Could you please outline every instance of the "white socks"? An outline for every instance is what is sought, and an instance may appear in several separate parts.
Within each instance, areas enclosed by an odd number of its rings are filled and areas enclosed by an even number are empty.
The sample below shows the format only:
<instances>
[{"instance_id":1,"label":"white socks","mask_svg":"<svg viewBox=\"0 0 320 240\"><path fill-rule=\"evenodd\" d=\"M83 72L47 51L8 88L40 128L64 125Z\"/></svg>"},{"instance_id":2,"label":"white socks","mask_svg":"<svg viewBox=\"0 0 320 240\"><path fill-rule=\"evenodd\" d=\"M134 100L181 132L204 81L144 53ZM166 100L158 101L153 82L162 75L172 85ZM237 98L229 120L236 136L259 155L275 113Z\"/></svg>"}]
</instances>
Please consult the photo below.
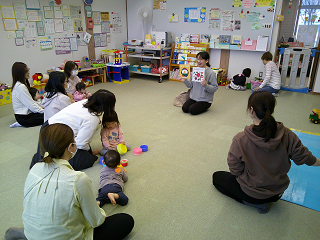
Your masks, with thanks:
<instances>
[{"instance_id":1,"label":"white socks","mask_svg":"<svg viewBox=\"0 0 320 240\"><path fill-rule=\"evenodd\" d=\"M23 126L21 125L17 122L14 123L9 126L11 128L19 127Z\"/></svg>"}]
</instances>

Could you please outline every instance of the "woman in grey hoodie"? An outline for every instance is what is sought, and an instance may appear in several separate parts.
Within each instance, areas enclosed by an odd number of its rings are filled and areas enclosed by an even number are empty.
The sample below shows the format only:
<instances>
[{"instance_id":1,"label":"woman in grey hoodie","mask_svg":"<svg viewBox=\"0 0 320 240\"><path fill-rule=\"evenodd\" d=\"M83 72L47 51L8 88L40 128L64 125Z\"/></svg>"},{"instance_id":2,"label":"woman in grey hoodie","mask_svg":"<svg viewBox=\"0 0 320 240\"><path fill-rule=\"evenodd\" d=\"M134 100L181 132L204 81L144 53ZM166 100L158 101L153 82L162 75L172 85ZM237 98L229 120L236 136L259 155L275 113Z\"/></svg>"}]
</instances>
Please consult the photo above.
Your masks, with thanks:
<instances>
[{"instance_id":1,"label":"woman in grey hoodie","mask_svg":"<svg viewBox=\"0 0 320 240\"><path fill-rule=\"evenodd\" d=\"M44 109L44 122L45 122L51 117L58 112L72 103L73 99L72 97L68 96L68 95L65 89L67 86L67 76L64 72L60 72L54 71L49 74L49 79L47 84L46 85L45 89L46 93L42 102L42 106Z\"/></svg>"}]
</instances>

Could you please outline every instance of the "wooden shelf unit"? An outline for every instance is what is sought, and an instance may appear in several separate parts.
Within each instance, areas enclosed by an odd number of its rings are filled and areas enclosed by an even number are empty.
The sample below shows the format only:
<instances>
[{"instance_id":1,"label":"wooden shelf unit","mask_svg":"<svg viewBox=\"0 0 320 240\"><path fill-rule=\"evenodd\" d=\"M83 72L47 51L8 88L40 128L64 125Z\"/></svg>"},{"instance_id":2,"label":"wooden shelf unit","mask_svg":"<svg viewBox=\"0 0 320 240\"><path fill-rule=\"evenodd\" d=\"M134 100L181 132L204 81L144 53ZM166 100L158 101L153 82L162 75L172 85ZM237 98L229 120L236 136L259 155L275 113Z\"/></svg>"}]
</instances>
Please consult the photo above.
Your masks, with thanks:
<instances>
[{"instance_id":1,"label":"wooden shelf unit","mask_svg":"<svg viewBox=\"0 0 320 240\"><path fill-rule=\"evenodd\" d=\"M178 48L174 47L177 45L174 43L173 43L170 60L169 67L169 81L179 81L179 79L175 79L171 78L171 73L174 69L179 68L179 65L181 64L177 64L173 63L173 61L177 61L179 60L177 59L173 59L174 52L179 52L179 51L183 52L186 50L191 51L195 51L200 52L203 50L192 49ZM209 53L209 44L190 44L190 46L192 46L196 48L205 48L205 51ZM187 53L187 57L192 57L196 58L197 53ZM191 69L195 66L190 66L191 68ZM184 60L180 60L178 61L183 61ZM196 67L196 63L195 61L195 65ZM187 61L186 59L185 61Z\"/></svg>"}]
</instances>

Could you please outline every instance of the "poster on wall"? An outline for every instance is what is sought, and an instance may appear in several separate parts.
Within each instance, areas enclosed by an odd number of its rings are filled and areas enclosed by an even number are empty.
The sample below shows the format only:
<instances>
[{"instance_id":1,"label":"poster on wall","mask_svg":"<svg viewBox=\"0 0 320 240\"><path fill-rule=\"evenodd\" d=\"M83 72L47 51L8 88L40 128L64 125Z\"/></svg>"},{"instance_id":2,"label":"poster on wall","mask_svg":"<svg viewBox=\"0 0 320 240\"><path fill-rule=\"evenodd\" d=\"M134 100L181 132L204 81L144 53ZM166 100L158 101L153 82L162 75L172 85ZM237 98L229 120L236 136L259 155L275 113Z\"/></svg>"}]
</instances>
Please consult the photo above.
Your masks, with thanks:
<instances>
[{"instance_id":1,"label":"poster on wall","mask_svg":"<svg viewBox=\"0 0 320 240\"><path fill-rule=\"evenodd\" d=\"M26 38L33 38L37 37L37 32L36 23L34 22L28 22L27 28L25 28L24 33Z\"/></svg>"},{"instance_id":2,"label":"poster on wall","mask_svg":"<svg viewBox=\"0 0 320 240\"><path fill-rule=\"evenodd\" d=\"M103 47L107 46L107 34L105 33L95 33L94 36L94 41L95 47Z\"/></svg>"},{"instance_id":3,"label":"poster on wall","mask_svg":"<svg viewBox=\"0 0 320 240\"><path fill-rule=\"evenodd\" d=\"M233 31L234 29L234 17L235 11L234 11L224 10L226 11L222 11L221 18L221 30L224 31Z\"/></svg>"},{"instance_id":4,"label":"poster on wall","mask_svg":"<svg viewBox=\"0 0 320 240\"><path fill-rule=\"evenodd\" d=\"M36 21L36 25L38 36L44 36L45 35L44 30L43 22L42 21L38 21L37 23Z\"/></svg>"},{"instance_id":5,"label":"poster on wall","mask_svg":"<svg viewBox=\"0 0 320 240\"><path fill-rule=\"evenodd\" d=\"M26 4L26 8L28 9L35 10L40 10L40 1L38 0L25 0Z\"/></svg>"},{"instance_id":6,"label":"poster on wall","mask_svg":"<svg viewBox=\"0 0 320 240\"><path fill-rule=\"evenodd\" d=\"M16 30L16 38L23 38L24 36L24 31L22 30Z\"/></svg>"},{"instance_id":7,"label":"poster on wall","mask_svg":"<svg viewBox=\"0 0 320 240\"><path fill-rule=\"evenodd\" d=\"M14 11L14 10L13 6L1 6L1 10L2 18L5 19L11 19L16 18Z\"/></svg>"},{"instance_id":8,"label":"poster on wall","mask_svg":"<svg viewBox=\"0 0 320 240\"><path fill-rule=\"evenodd\" d=\"M54 9L54 18L63 18L62 8L59 6L54 6L53 11Z\"/></svg>"},{"instance_id":9,"label":"poster on wall","mask_svg":"<svg viewBox=\"0 0 320 240\"><path fill-rule=\"evenodd\" d=\"M61 19L54 19L54 25L55 31L56 33L61 32L63 32L63 20Z\"/></svg>"},{"instance_id":10,"label":"poster on wall","mask_svg":"<svg viewBox=\"0 0 320 240\"><path fill-rule=\"evenodd\" d=\"M47 35L55 33L54 26L54 20L52 19L48 19L44 20L45 25L45 29L46 35Z\"/></svg>"},{"instance_id":11,"label":"poster on wall","mask_svg":"<svg viewBox=\"0 0 320 240\"><path fill-rule=\"evenodd\" d=\"M101 21L109 21L110 20L109 17L109 12L100 12L101 17Z\"/></svg>"},{"instance_id":12,"label":"poster on wall","mask_svg":"<svg viewBox=\"0 0 320 240\"><path fill-rule=\"evenodd\" d=\"M260 16L260 12L251 12L247 13L247 22L258 22L260 21L259 16Z\"/></svg>"},{"instance_id":13,"label":"poster on wall","mask_svg":"<svg viewBox=\"0 0 320 240\"><path fill-rule=\"evenodd\" d=\"M253 4L253 0L243 0L242 5L244 8L251 8Z\"/></svg>"},{"instance_id":14,"label":"poster on wall","mask_svg":"<svg viewBox=\"0 0 320 240\"><path fill-rule=\"evenodd\" d=\"M71 37L69 38L70 40L70 50L73 51L78 51L77 38L75 37Z\"/></svg>"},{"instance_id":15,"label":"poster on wall","mask_svg":"<svg viewBox=\"0 0 320 240\"><path fill-rule=\"evenodd\" d=\"M233 4L232 7L241 7L242 5L242 0L233 0Z\"/></svg>"},{"instance_id":16,"label":"poster on wall","mask_svg":"<svg viewBox=\"0 0 320 240\"><path fill-rule=\"evenodd\" d=\"M73 22L74 32L83 32L83 27L82 20L81 18L79 19L73 19Z\"/></svg>"},{"instance_id":17,"label":"poster on wall","mask_svg":"<svg viewBox=\"0 0 320 240\"><path fill-rule=\"evenodd\" d=\"M122 27L121 18L120 14L116 12L112 12L111 15L111 21L110 28L112 29L112 33L121 33L122 31Z\"/></svg>"},{"instance_id":18,"label":"poster on wall","mask_svg":"<svg viewBox=\"0 0 320 240\"><path fill-rule=\"evenodd\" d=\"M26 44L25 44L27 48L36 47L37 46L37 42L36 39L26 39L25 43L26 41Z\"/></svg>"},{"instance_id":19,"label":"poster on wall","mask_svg":"<svg viewBox=\"0 0 320 240\"><path fill-rule=\"evenodd\" d=\"M275 1L273 0L255 0L255 4L254 7L264 7L275 6Z\"/></svg>"},{"instance_id":20,"label":"poster on wall","mask_svg":"<svg viewBox=\"0 0 320 240\"><path fill-rule=\"evenodd\" d=\"M82 18L82 16L81 7L79 6L70 6L71 19L72 18Z\"/></svg>"},{"instance_id":21,"label":"poster on wall","mask_svg":"<svg viewBox=\"0 0 320 240\"><path fill-rule=\"evenodd\" d=\"M64 31L73 30L73 25L71 17L63 17L63 29Z\"/></svg>"},{"instance_id":22,"label":"poster on wall","mask_svg":"<svg viewBox=\"0 0 320 240\"><path fill-rule=\"evenodd\" d=\"M54 17L54 15L53 8L49 6L44 6L43 9L44 14L44 18L49 19L53 19Z\"/></svg>"},{"instance_id":23,"label":"poster on wall","mask_svg":"<svg viewBox=\"0 0 320 240\"><path fill-rule=\"evenodd\" d=\"M39 38L40 49L42 50L51 49L53 48L53 45L51 39L45 38Z\"/></svg>"},{"instance_id":24,"label":"poster on wall","mask_svg":"<svg viewBox=\"0 0 320 240\"><path fill-rule=\"evenodd\" d=\"M16 38L15 41L15 45L18 46L23 46L24 44L24 39L22 38Z\"/></svg>"},{"instance_id":25,"label":"poster on wall","mask_svg":"<svg viewBox=\"0 0 320 240\"><path fill-rule=\"evenodd\" d=\"M71 15L70 10L70 5L62 5L62 12L64 17L70 17L70 13Z\"/></svg>"},{"instance_id":26,"label":"poster on wall","mask_svg":"<svg viewBox=\"0 0 320 240\"><path fill-rule=\"evenodd\" d=\"M77 41L77 45L80 46L86 46L86 42L84 42L84 33L82 32L77 32L76 35Z\"/></svg>"},{"instance_id":27,"label":"poster on wall","mask_svg":"<svg viewBox=\"0 0 320 240\"><path fill-rule=\"evenodd\" d=\"M70 45L70 41L69 38L55 38L54 41L56 55L67 54L71 53Z\"/></svg>"},{"instance_id":28,"label":"poster on wall","mask_svg":"<svg viewBox=\"0 0 320 240\"><path fill-rule=\"evenodd\" d=\"M100 25L101 24L100 17L100 12L98 11L92 11L92 16L94 25Z\"/></svg>"},{"instance_id":29,"label":"poster on wall","mask_svg":"<svg viewBox=\"0 0 320 240\"><path fill-rule=\"evenodd\" d=\"M17 20L18 31L19 30L23 30L27 27L28 21L26 20Z\"/></svg>"},{"instance_id":30,"label":"poster on wall","mask_svg":"<svg viewBox=\"0 0 320 240\"><path fill-rule=\"evenodd\" d=\"M104 33L110 33L110 21L102 21L101 24L101 32Z\"/></svg>"},{"instance_id":31,"label":"poster on wall","mask_svg":"<svg viewBox=\"0 0 320 240\"><path fill-rule=\"evenodd\" d=\"M204 7L196 7L192 8L185 8L184 13L184 22L197 22L202 23L200 22L205 22L206 8Z\"/></svg>"},{"instance_id":32,"label":"poster on wall","mask_svg":"<svg viewBox=\"0 0 320 240\"><path fill-rule=\"evenodd\" d=\"M39 21L39 18L38 11L27 11L27 17L29 22L35 22Z\"/></svg>"},{"instance_id":33,"label":"poster on wall","mask_svg":"<svg viewBox=\"0 0 320 240\"><path fill-rule=\"evenodd\" d=\"M13 4L16 17L16 19L27 19L26 10L26 5L23 3L15 3Z\"/></svg>"},{"instance_id":34,"label":"poster on wall","mask_svg":"<svg viewBox=\"0 0 320 240\"><path fill-rule=\"evenodd\" d=\"M3 21L4 27L6 31L18 30L17 26L16 19L3 19Z\"/></svg>"}]
</instances>

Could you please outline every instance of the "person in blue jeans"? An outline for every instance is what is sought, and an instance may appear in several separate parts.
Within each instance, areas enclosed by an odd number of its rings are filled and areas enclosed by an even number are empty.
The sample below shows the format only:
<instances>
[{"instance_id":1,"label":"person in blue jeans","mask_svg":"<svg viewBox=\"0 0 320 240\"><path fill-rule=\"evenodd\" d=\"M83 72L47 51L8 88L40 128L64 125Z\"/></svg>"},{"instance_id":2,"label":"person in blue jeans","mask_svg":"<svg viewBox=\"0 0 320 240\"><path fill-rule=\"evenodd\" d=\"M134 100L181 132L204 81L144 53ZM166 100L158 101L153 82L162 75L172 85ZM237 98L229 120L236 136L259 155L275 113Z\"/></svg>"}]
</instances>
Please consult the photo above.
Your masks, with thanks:
<instances>
[{"instance_id":1,"label":"person in blue jeans","mask_svg":"<svg viewBox=\"0 0 320 240\"><path fill-rule=\"evenodd\" d=\"M113 205L118 204L123 205L121 206L127 205L128 201L128 197L123 193L124 186L124 182L128 181L128 176L126 172L122 167L117 167L120 163L120 155L117 151L113 150L108 150L103 157L103 164L107 166L102 168L100 175L99 194L96 200L99 206L102 207L106 203L112 203Z\"/></svg>"},{"instance_id":2,"label":"person in blue jeans","mask_svg":"<svg viewBox=\"0 0 320 240\"><path fill-rule=\"evenodd\" d=\"M262 55L261 59L263 63L265 66L265 77L261 85L253 89L253 91L267 91L271 93L275 96L279 96L278 92L279 92L281 85L281 76L278 68L276 64L272 60L273 56L270 52L266 52Z\"/></svg>"}]
</instances>

